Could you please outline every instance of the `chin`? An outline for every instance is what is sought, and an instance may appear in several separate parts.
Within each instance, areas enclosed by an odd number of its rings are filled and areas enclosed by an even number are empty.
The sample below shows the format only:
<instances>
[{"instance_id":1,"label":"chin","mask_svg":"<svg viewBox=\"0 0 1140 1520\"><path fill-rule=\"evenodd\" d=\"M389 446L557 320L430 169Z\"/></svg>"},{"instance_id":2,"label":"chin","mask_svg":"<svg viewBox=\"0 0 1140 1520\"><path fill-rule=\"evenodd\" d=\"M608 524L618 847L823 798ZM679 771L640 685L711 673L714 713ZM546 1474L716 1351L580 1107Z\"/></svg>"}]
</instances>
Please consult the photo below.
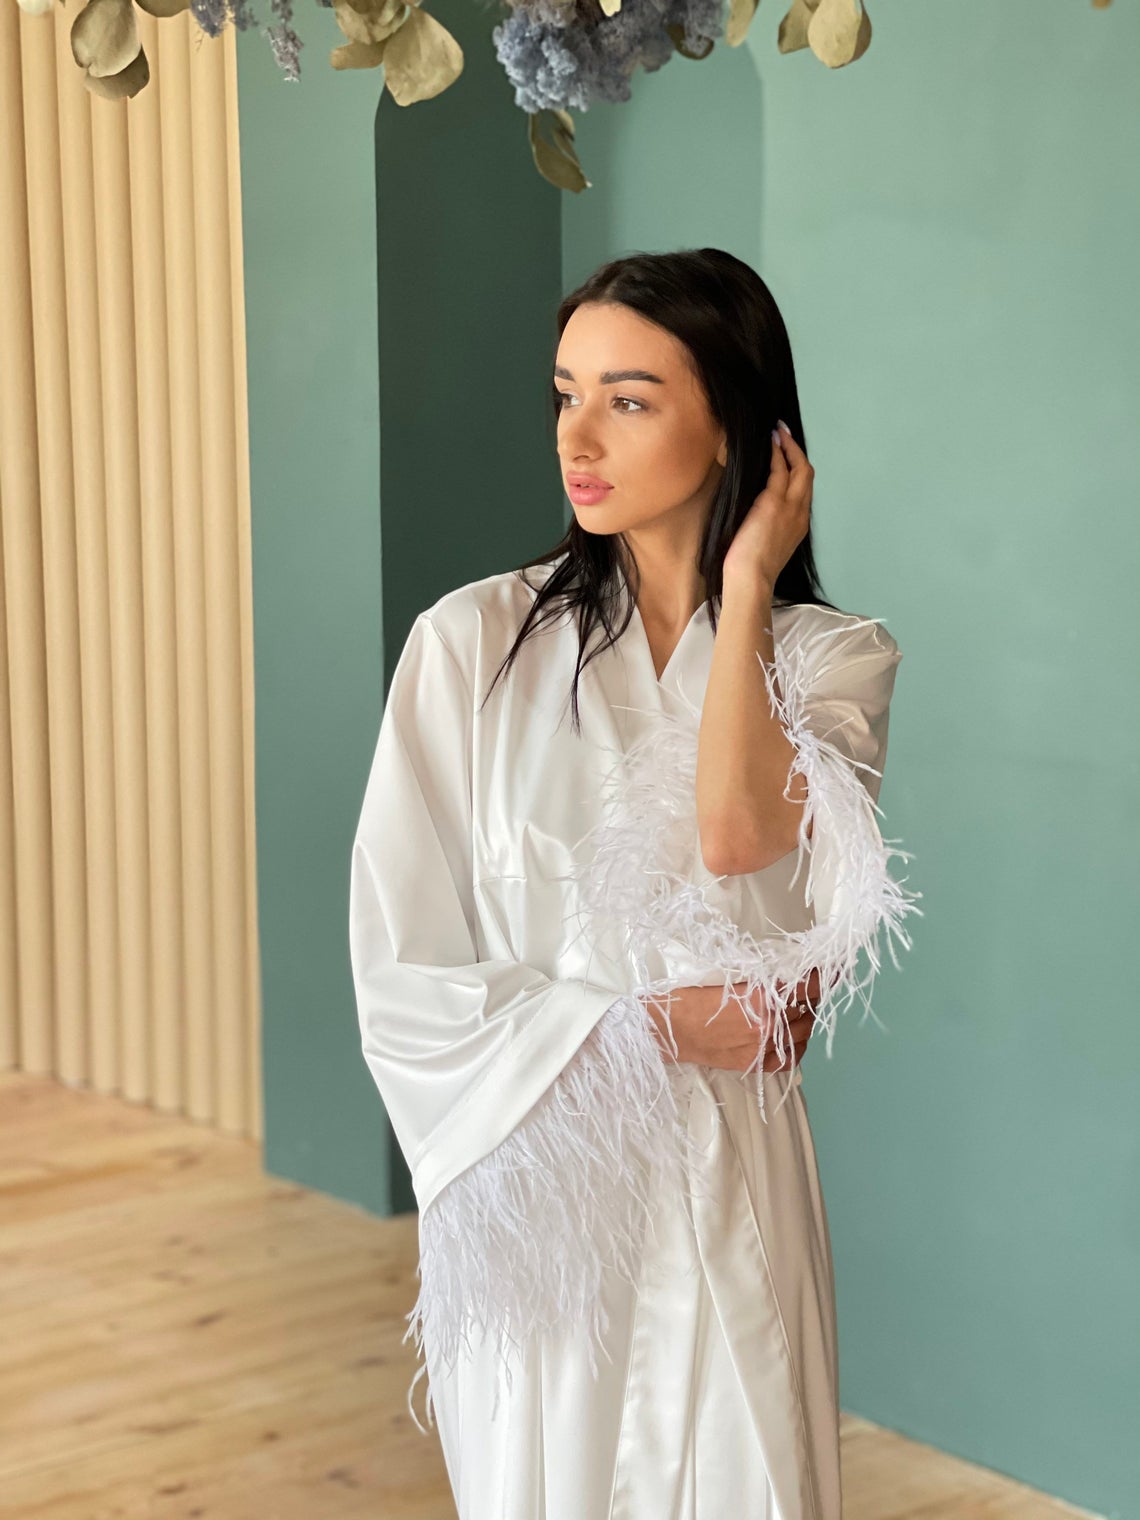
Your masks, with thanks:
<instances>
[{"instance_id":1,"label":"chin","mask_svg":"<svg viewBox=\"0 0 1140 1520\"><path fill-rule=\"evenodd\" d=\"M576 519L581 529L586 532L609 536L618 530L611 519L613 515L603 510L600 506L582 508L572 507Z\"/></svg>"}]
</instances>

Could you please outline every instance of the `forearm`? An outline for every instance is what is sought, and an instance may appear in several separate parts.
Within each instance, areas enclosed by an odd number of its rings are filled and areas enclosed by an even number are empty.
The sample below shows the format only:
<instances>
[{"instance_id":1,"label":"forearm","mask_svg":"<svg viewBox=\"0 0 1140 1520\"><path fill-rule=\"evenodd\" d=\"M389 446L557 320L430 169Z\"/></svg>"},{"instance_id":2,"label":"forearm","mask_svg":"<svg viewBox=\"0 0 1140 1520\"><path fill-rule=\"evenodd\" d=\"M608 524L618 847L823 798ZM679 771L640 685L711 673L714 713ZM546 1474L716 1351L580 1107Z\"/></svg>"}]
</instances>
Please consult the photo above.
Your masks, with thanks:
<instances>
[{"instance_id":1,"label":"forearm","mask_svg":"<svg viewBox=\"0 0 1140 1520\"><path fill-rule=\"evenodd\" d=\"M741 874L762 869L796 847L806 785L800 773L787 785L796 750L771 711L760 658L770 667L774 661L771 586L755 577L726 578L700 727L696 783L696 796L702 851L706 866L717 874Z\"/></svg>"}]
</instances>

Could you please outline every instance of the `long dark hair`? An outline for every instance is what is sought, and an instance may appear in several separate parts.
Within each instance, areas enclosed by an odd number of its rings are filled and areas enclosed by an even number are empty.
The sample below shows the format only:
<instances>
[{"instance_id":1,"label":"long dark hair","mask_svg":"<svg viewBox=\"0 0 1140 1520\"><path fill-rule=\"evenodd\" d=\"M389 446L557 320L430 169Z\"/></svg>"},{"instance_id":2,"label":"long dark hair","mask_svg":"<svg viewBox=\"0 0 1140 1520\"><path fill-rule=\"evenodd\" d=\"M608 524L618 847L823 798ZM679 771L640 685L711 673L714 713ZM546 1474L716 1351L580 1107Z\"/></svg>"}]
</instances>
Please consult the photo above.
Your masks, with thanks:
<instances>
[{"instance_id":1,"label":"long dark hair","mask_svg":"<svg viewBox=\"0 0 1140 1520\"><path fill-rule=\"evenodd\" d=\"M555 320L559 339L572 313L585 302L622 304L668 331L687 346L714 418L727 434L726 465L708 515L696 563L705 584L710 621L715 635L725 554L737 530L769 476L772 430L782 418L806 453L791 349L785 325L769 287L748 264L721 249L707 247L662 253L637 253L606 262L560 302ZM514 569L529 587L526 569L554 563L486 693L485 704L500 677L508 672L527 636L568 612L577 617L579 648L571 694L574 731L580 733L577 693L579 675L588 661L615 643L631 620L639 591L638 569L622 534L602 535L584 531L575 517L556 547ZM833 606L825 600L814 561L810 528L777 578L772 601ZM599 622L605 631L600 643L586 655L590 633ZM561 404L560 394L552 384L555 427Z\"/></svg>"}]
</instances>

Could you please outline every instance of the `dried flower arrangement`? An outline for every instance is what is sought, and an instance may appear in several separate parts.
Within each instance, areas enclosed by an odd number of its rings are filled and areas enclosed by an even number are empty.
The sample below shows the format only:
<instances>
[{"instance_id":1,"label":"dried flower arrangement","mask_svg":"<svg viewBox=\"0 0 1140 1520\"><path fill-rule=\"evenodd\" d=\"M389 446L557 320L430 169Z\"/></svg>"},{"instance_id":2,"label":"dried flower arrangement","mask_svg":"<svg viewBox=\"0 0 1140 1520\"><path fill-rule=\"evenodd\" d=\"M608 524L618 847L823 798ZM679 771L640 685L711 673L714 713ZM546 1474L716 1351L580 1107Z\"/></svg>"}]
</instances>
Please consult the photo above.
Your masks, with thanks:
<instances>
[{"instance_id":1,"label":"dried flower arrangement","mask_svg":"<svg viewBox=\"0 0 1140 1520\"><path fill-rule=\"evenodd\" d=\"M572 107L585 112L594 101L628 101L635 70L656 71L676 53L697 61L709 56L717 39L734 48L743 42L760 0L491 0L510 12L491 32L497 56L515 90L515 104L527 113L529 141L537 169L554 186L576 192L590 187L575 152ZM347 42L331 50L330 61L336 69L383 67L385 85L399 106L432 98L448 87L462 72L465 57L457 41L417 0L317 0L333 11ZM231 21L242 31L258 23L246 0L86 0L71 27L71 50L89 90L108 99L135 96L149 81L149 66L137 30L134 5L161 19L188 10L204 33L216 38ZM794 0L778 25L777 48L783 54L807 48L828 68L839 68L861 57L871 42L871 23L863 0ZM301 40L292 26L293 0L269 0L274 23L262 28L288 81L299 80ZM49 12L55 0L16 0L28 15ZM1112 0L1092 0L1093 8L1105 9Z\"/></svg>"}]
</instances>

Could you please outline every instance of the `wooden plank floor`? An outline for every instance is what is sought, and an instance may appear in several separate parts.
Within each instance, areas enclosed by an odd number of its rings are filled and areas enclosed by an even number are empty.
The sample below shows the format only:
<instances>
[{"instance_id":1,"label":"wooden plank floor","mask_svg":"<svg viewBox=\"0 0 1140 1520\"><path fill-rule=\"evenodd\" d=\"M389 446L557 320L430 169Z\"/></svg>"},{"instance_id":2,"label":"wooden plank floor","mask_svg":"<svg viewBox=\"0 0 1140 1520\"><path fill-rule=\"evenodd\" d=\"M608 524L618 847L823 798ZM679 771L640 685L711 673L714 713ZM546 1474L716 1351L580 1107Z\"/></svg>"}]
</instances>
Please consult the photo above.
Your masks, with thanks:
<instances>
[{"instance_id":1,"label":"wooden plank floor","mask_svg":"<svg viewBox=\"0 0 1140 1520\"><path fill-rule=\"evenodd\" d=\"M413 1345L401 1343L415 1292L416 1216L382 1220L334 1199L262 1174L259 1147L121 1100L69 1089L56 1081L9 1073L0 1082L0 1516L29 1520L456 1520L437 1435L420 1433L407 1410L407 1390L416 1365ZM846 1415L843 1422L845 1520L1053 1520L1082 1513L1016 1483ZM415 1390L421 1420L425 1382Z\"/></svg>"}]
</instances>

